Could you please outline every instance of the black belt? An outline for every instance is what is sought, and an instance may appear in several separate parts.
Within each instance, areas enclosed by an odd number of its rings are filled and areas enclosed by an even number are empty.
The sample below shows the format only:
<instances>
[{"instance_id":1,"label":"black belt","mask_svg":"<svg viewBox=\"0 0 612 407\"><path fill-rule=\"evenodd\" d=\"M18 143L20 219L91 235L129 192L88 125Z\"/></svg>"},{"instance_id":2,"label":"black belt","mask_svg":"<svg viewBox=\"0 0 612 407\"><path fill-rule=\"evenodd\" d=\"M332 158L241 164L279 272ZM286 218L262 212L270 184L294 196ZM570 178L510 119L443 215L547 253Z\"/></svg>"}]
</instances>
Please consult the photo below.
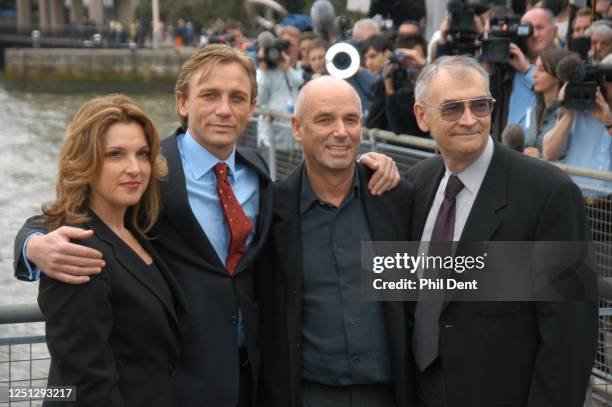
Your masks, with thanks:
<instances>
[{"instance_id":1,"label":"black belt","mask_svg":"<svg viewBox=\"0 0 612 407\"><path fill-rule=\"evenodd\" d=\"M248 351L246 346L244 346L239 348L239 362L240 366L245 366L249 364L249 360Z\"/></svg>"}]
</instances>

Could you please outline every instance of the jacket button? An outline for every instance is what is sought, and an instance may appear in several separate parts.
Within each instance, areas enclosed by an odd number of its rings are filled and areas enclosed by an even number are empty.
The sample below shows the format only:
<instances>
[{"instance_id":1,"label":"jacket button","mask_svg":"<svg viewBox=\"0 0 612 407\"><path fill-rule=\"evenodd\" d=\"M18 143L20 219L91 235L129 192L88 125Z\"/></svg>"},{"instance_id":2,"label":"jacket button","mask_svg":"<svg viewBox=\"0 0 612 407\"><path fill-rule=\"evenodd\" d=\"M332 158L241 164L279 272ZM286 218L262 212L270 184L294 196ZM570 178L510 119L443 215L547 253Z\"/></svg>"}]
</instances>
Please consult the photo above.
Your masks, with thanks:
<instances>
[{"instance_id":1,"label":"jacket button","mask_svg":"<svg viewBox=\"0 0 612 407\"><path fill-rule=\"evenodd\" d=\"M175 377L176 373L176 367L174 365L170 365L168 371L168 375L171 377Z\"/></svg>"},{"instance_id":2,"label":"jacket button","mask_svg":"<svg viewBox=\"0 0 612 407\"><path fill-rule=\"evenodd\" d=\"M300 348L301 346L301 342L297 342L296 344L296 348Z\"/></svg>"},{"instance_id":3,"label":"jacket button","mask_svg":"<svg viewBox=\"0 0 612 407\"><path fill-rule=\"evenodd\" d=\"M236 315L232 315L229 319L232 325L237 325L237 317Z\"/></svg>"}]
</instances>

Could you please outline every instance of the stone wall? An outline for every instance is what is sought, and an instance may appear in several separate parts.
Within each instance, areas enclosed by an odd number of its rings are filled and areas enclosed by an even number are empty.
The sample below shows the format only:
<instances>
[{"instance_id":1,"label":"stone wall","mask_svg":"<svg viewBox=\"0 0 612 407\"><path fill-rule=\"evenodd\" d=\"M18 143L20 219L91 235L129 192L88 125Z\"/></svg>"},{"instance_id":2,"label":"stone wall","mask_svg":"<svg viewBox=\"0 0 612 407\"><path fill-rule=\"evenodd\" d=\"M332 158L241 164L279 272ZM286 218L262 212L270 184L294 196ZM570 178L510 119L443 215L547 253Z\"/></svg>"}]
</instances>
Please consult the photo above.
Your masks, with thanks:
<instances>
[{"instance_id":1,"label":"stone wall","mask_svg":"<svg viewBox=\"0 0 612 407\"><path fill-rule=\"evenodd\" d=\"M192 48L158 50L96 49L8 48L5 51L5 64L4 81L7 88L37 91L102 91L106 93L115 92L146 91L172 91L180 67L196 49Z\"/></svg>"}]
</instances>

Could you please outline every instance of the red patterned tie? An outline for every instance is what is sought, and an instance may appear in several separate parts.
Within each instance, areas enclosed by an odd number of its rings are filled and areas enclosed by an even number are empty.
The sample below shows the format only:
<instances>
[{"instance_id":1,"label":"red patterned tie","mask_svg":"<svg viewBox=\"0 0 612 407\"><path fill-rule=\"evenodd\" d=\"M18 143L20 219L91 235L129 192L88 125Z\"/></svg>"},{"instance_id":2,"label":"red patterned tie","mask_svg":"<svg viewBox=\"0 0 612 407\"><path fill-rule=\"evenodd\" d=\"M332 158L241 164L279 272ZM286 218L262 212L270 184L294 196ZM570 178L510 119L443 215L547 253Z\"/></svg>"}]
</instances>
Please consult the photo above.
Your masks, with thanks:
<instances>
[{"instance_id":1,"label":"red patterned tie","mask_svg":"<svg viewBox=\"0 0 612 407\"><path fill-rule=\"evenodd\" d=\"M224 163L219 163L214 166L214 170L217 178L217 192L220 202L222 210L230 232L230 244L226 264L227 271L233 277L237 264L246 251L246 242L249 235L253 228L253 224L243 211L235 195L227 178L229 170L228 165Z\"/></svg>"}]
</instances>

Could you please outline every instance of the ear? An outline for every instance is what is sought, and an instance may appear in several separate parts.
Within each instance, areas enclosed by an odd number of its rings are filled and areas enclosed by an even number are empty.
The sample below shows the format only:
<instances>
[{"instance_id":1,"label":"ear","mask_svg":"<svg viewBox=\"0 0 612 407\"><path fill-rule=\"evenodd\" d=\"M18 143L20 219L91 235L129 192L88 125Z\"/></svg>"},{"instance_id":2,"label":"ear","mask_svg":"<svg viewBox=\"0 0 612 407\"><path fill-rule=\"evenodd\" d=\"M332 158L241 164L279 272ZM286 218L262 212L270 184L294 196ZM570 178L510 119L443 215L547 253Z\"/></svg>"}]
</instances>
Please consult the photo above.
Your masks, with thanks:
<instances>
[{"instance_id":1,"label":"ear","mask_svg":"<svg viewBox=\"0 0 612 407\"><path fill-rule=\"evenodd\" d=\"M421 130L426 133L430 132L430 130L425 118L425 114L426 115L424 106L420 103L419 102L415 102L414 107L414 112L417 122L418 125Z\"/></svg>"},{"instance_id":2,"label":"ear","mask_svg":"<svg viewBox=\"0 0 612 407\"><path fill-rule=\"evenodd\" d=\"M187 105L187 99L183 93L179 91L176 91L175 94L177 108L180 115L185 117L188 116Z\"/></svg>"},{"instance_id":3,"label":"ear","mask_svg":"<svg viewBox=\"0 0 612 407\"><path fill-rule=\"evenodd\" d=\"M297 143L302 144L303 136L302 132L301 131L301 126L299 121L294 114L292 117L291 115L291 120L292 134L294 139Z\"/></svg>"},{"instance_id":4,"label":"ear","mask_svg":"<svg viewBox=\"0 0 612 407\"><path fill-rule=\"evenodd\" d=\"M252 117L257 104L257 98L253 98L250 105L249 112L248 120L250 120Z\"/></svg>"}]
</instances>

